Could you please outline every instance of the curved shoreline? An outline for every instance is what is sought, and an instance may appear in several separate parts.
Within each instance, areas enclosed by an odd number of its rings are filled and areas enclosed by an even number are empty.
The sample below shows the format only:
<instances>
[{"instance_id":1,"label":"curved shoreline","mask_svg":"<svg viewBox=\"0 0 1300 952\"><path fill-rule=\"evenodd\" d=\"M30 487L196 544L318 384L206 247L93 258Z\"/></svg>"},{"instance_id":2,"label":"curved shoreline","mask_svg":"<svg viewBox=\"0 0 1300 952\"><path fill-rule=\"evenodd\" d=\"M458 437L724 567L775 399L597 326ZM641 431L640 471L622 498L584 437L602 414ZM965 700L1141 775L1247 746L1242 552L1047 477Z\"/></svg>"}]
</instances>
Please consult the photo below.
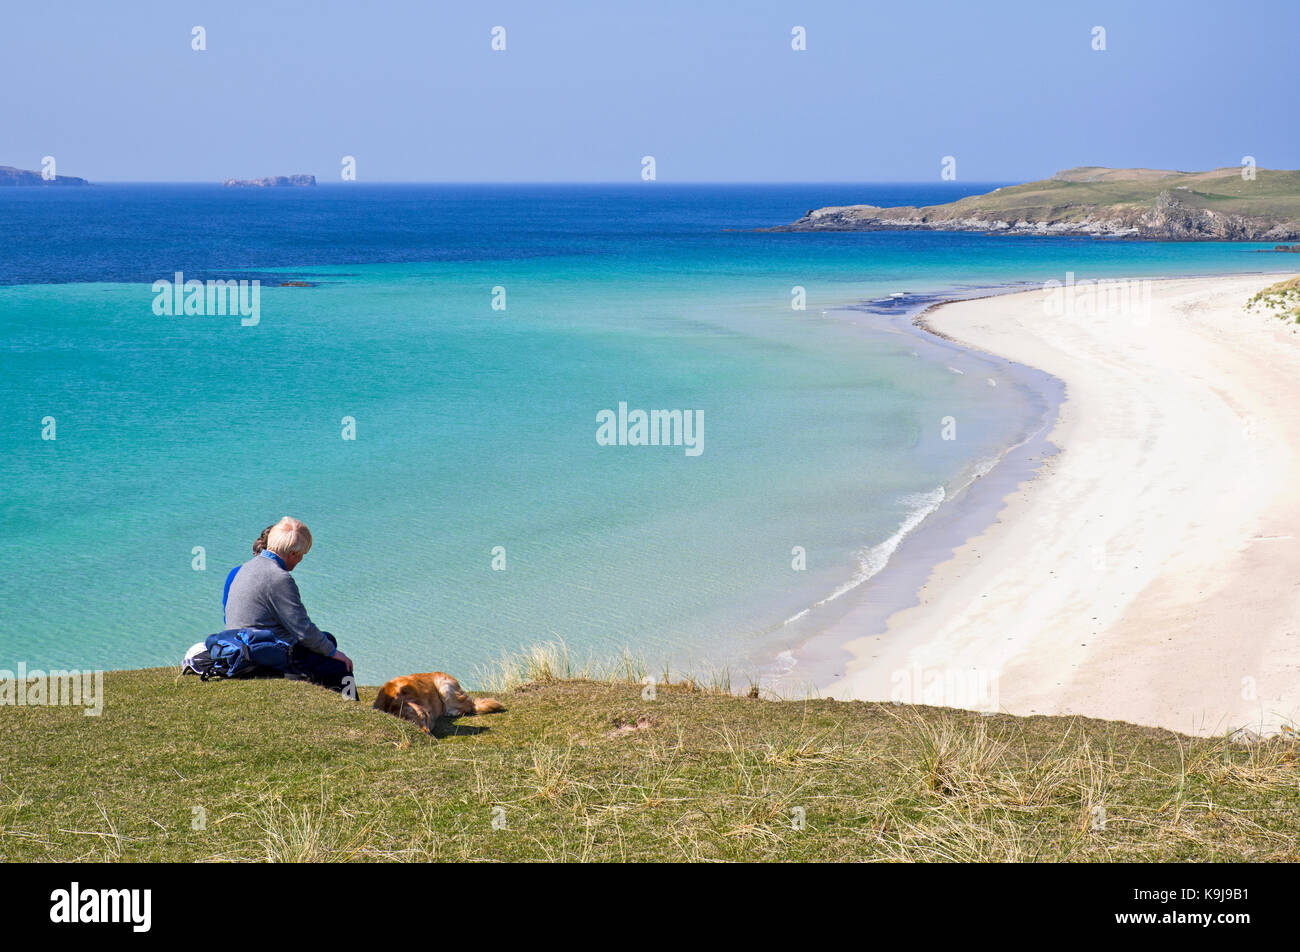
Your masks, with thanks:
<instances>
[{"instance_id":1,"label":"curved shoreline","mask_svg":"<svg viewBox=\"0 0 1300 952\"><path fill-rule=\"evenodd\" d=\"M1267 734L1294 720L1300 705L1300 638L1289 623L1300 608L1299 563L1284 538L1300 526L1300 496L1290 488L1300 482L1300 423L1287 370L1298 342L1292 327L1266 315L1242 315L1245 299L1277 276L1255 274L1155 281L1150 323L1143 327L1119 314L1045 317L1042 290L940 303L917 315L917 325L947 341L1053 374L1070 389L1047 438L1063 451L1000 498L994 519L931 564L908 606L879 619L865 598L805 646L816 655L837 648L852 655L843 677L819 681L836 698L913 701L1024 714L1077 713L1206 734L1247 725ZM1244 417L1270 438L1235 444ZM1239 631L1239 618L1250 618L1250 630Z\"/></svg>"},{"instance_id":2,"label":"curved shoreline","mask_svg":"<svg viewBox=\"0 0 1300 952\"><path fill-rule=\"evenodd\" d=\"M898 332L916 336L921 343L951 349L954 360L976 359L1024 393L1032 415L1021 434L990 457L972 457L965 470L941 487L945 497L914 524L908 515L892 537L862 546L867 554L894 543L886 562L863 578L853 577L782 624L808 619L810 632L763 669L761 680L766 690L779 697L793 697L820 694L843 677L847 665L855 659L841 628L848 617L864 631L883 631L890 617L915 605L935 567L949 560L957 549L995 524L1009 494L1035 478L1041 466L1058 451L1048 439L1065 398L1065 384L1049 373L936 332L927 322L929 315L949 305L1017 294L1040 286L1032 281L925 292L922 300L896 316ZM850 314L883 300L832 309ZM926 355L927 359L942 359L942 353Z\"/></svg>"}]
</instances>

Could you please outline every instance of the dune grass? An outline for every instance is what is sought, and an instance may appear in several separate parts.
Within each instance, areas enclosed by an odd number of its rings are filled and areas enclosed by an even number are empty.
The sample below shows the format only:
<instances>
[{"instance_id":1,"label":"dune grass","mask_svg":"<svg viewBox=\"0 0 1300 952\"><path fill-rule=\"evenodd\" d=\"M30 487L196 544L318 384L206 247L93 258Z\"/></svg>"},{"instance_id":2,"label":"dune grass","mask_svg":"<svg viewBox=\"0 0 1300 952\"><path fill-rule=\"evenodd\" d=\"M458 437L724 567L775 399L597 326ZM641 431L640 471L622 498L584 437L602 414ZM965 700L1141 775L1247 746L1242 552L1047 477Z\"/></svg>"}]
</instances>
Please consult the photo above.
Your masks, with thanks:
<instances>
[{"instance_id":1,"label":"dune grass","mask_svg":"<svg viewBox=\"0 0 1300 952\"><path fill-rule=\"evenodd\" d=\"M445 723L433 738L368 706L375 690L362 688L360 705L306 684L275 680L204 684L168 669L110 672L102 717L87 717L75 708L0 708L6 742L0 763L0 860L241 861L925 860L929 861L1300 860L1300 748L1286 737L1248 745L1084 718L990 716L944 709L822 700L780 702L730 694L720 682L644 685L642 669L629 660L604 672L571 664L555 646L507 661L496 673L507 713Z\"/></svg>"},{"instance_id":2,"label":"dune grass","mask_svg":"<svg viewBox=\"0 0 1300 952\"><path fill-rule=\"evenodd\" d=\"M1300 276L1278 282L1260 291L1248 300L1247 309L1263 309L1284 320L1300 324Z\"/></svg>"}]
</instances>

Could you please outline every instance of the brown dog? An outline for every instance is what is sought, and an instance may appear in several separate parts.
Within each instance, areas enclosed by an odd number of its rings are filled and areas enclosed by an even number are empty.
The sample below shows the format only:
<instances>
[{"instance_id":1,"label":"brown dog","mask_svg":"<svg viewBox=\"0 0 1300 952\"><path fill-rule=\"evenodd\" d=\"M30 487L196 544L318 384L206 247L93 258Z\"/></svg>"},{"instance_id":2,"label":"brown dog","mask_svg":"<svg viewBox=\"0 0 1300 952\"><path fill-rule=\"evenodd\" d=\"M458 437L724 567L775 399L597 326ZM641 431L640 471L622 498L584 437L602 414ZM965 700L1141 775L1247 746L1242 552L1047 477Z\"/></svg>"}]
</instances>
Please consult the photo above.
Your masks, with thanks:
<instances>
[{"instance_id":1,"label":"brown dog","mask_svg":"<svg viewBox=\"0 0 1300 952\"><path fill-rule=\"evenodd\" d=\"M467 695L454 677L442 672L433 672L399 677L387 682L381 687L373 708L413 722L427 734L431 733L437 718L501 712L506 708L498 701L491 698L475 700Z\"/></svg>"}]
</instances>

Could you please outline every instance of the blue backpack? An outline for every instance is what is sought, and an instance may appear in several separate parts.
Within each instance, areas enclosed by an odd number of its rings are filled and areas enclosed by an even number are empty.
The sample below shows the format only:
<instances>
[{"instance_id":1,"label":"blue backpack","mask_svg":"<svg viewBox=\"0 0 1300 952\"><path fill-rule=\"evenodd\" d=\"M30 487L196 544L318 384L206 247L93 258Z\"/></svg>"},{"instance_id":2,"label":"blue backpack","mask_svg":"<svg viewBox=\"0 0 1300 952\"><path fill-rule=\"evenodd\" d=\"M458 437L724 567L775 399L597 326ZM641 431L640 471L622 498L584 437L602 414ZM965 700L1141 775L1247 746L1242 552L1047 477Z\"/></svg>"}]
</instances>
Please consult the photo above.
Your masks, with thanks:
<instances>
[{"instance_id":1,"label":"blue backpack","mask_svg":"<svg viewBox=\"0 0 1300 952\"><path fill-rule=\"evenodd\" d=\"M205 638L207 664L196 666L205 669L198 671L202 680L250 677L263 667L283 672L293 672L292 659L293 645L274 632L260 629L225 630Z\"/></svg>"}]
</instances>

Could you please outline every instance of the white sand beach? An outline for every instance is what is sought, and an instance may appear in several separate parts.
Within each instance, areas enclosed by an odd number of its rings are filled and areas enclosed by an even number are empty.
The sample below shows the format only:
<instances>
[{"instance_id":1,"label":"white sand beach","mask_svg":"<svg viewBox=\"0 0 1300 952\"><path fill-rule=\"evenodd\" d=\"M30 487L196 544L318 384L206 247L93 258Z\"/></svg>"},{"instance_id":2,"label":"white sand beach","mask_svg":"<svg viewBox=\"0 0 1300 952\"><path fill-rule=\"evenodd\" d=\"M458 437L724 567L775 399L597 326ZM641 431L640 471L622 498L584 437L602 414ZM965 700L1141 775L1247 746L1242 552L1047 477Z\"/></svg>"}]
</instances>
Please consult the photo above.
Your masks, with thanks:
<instances>
[{"instance_id":1,"label":"white sand beach","mask_svg":"<svg viewBox=\"0 0 1300 952\"><path fill-rule=\"evenodd\" d=\"M947 337L1053 374L1065 382L1068 394L1050 440L1061 451L1008 497L996 523L935 569L914 606L893 615L884 634L862 638L851 614L835 626L853 656L844 676L821 692L839 699L922 700L898 695L916 684L984 678L993 705L951 694L926 700L966 707L992 706L1012 714L1081 714L1206 735L1244 727L1267 733L1300 721L1300 334L1276 317L1244 310L1248 297L1286 275L1257 275L1151 281L1148 310L1122 302L1099 313L1049 313L1044 290L943 305L926 316L927 325Z\"/></svg>"}]
</instances>

